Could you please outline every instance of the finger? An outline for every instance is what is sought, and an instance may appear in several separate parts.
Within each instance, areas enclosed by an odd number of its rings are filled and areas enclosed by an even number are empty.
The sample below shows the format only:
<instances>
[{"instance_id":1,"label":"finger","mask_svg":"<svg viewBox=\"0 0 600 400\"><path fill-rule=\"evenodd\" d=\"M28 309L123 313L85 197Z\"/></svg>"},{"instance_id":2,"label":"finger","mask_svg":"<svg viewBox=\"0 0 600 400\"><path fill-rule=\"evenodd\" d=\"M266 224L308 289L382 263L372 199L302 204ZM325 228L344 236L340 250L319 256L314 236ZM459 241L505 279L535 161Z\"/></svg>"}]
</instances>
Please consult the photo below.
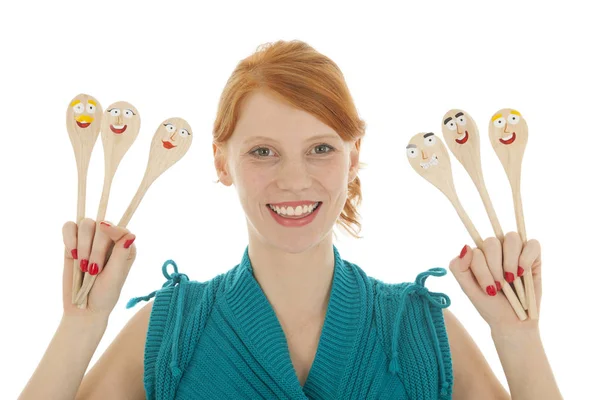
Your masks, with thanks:
<instances>
[{"instance_id":1,"label":"finger","mask_svg":"<svg viewBox=\"0 0 600 400\"><path fill-rule=\"evenodd\" d=\"M99 225L100 231L116 244L119 241L126 235L130 233L130 232L127 228L121 227L112 223L108 221L101 221Z\"/></svg>"},{"instance_id":2,"label":"finger","mask_svg":"<svg viewBox=\"0 0 600 400\"><path fill-rule=\"evenodd\" d=\"M507 282L512 283L515 279L515 277L523 275L523 270L518 268L518 263L522 248L522 242L519 234L513 231L506 234L504 239L503 250L503 266L505 278Z\"/></svg>"},{"instance_id":3,"label":"finger","mask_svg":"<svg viewBox=\"0 0 600 400\"><path fill-rule=\"evenodd\" d=\"M77 250L80 261L80 268L84 273L88 271L88 267L90 254L94 237L95 229L95 221L89 218L84 218L80 223L78 228L77 245Z\"/></svg>"},{"instance_id":4,"label":"finger","mask_svg":"<svg viewBox=\"0 0 600 400\"><path fill-rule=\"evenodd\" d=\"M502 263L502 245L499 239L495 237L489 237L484 241L482 250L489 270L491 273L494 280L496 286L496 290L499 291L502 289L502 282L504 281Z\"/></svg>"},{"instance_id":5,"label":"finger","mask_svg":"<svg viewBox=\"0 0 600 400\"><path fill-rule=\"evenodd\" d=\"M473 250L473 259L471 263L471 269L482 291L490 296L495 296L497 293L497 288L492 275L488 267L485 256L481 249L477 248Z\"/></svg>"},{"instance_id":6,"label":"finger","mask_svg":"<svg viewBox=\"0 0 600 400\"><path fill-rule=\"evenodd\" d=\"M542 292L541 277L541 247L539 242L535 239L529 239L526 243L520 256L519 261L519 265L523 267L525 271L531 270L533 275L535 295L539 314L541 303Z\"/></svg>"},{"instance_id":7,"label":"finger","mask_svg":"<svg viewBox=\"0 0 600 400\"><path fill-rule=\"evenodd\" d=\"M113 242L109 236L103 233L100 229L101 224L97 223L91 252L90 254L88 271L90 275L96 275L101 272L104 267L105 263L108 258L108 253L113 243Z\"/></svg>"},{"instance_id":8,"label":"finger","mask_svg":"<svg viewBox=\"0 0 600 400\"><path fill-rule=\"evenodd\" d=\"M125 228L115 227L111 233L113 238L116 239L109 258L105 268L106 269L105 274L109 273L110 279L115 281L115 285L120 286L124 282L135 259L137 252L134 242L136 237L133 233L127 231ZM110 230L110 227L106 226L105 230Z\"/></svg>"},{"instance_id":9,"label":"finger","mask_svg":"<svg viewBox=\"0 0 600 400\"><path fill-rule=\"evenodd\" d=\"M63 244L64 242L66 252L65 257L72 259L78 259L77 250L77 226L75 222L71 221L67 221L62 228Z\"/></svg>"},{"instance_id":10,"label":"finger","mask_svg":"<svg viewBox=\"0 0 600 400\"><path fill-rule=\"evenodd\" d=\"M470 267L473 257L473 250L466 244L461 252L462 259L460 255L451 260L449 268L455 277L464 293L470 298L473 303L481 294L481 290L472 273Z\"/></svg>"}]
</instances>

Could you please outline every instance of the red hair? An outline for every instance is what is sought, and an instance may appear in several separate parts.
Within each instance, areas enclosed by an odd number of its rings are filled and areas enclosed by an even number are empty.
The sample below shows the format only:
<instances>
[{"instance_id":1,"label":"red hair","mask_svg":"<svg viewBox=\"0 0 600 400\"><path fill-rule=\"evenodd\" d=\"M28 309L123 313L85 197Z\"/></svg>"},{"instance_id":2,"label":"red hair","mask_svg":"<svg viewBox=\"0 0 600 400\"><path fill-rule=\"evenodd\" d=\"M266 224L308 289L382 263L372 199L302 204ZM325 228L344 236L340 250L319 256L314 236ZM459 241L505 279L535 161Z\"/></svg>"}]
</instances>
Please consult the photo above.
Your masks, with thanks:
<instances>
[{"instance_id":1,"label":"red hair","mask_svg":"<svg viewBox=\"0 0 600 400\"><path fill-rule=\"evenodd\" d=\"M365 123L359 116L341 70L332 60L321 54L304 42L298 40L280 41L260 45L256 52L239 62L229 78L221 95L213 128L213 144L218 147L222 147L232 135L240 114L240 107L244 98L254 90L265 90L275 95L292 106L309 113L335 130L344 141L356 141L355 146L360 151L361 140L365 133ZM358 175L348 186L348 197L341 214L336 222L357 239L361 228L357 208L362 201L361 184Z\"/></svg>"}]
</instances>

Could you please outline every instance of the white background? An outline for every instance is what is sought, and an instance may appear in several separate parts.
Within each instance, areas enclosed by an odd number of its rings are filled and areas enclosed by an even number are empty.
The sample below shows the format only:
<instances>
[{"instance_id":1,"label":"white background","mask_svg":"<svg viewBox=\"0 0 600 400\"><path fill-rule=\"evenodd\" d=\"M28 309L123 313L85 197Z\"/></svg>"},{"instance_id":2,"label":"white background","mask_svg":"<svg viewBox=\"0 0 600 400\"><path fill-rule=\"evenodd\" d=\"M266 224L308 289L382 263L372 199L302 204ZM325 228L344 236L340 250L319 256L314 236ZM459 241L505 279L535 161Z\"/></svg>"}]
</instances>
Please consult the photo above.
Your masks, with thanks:
<instances>
[{"instance_id":1,"label":"white background","mask_svg":"<svg viewBox=\"0 0 600 400\"><path fill-rule=\"evenodd\" d=\"M0 44L0 112L2 127L0 171L3 283L0 298L2 321L0 348L3 375L0 398L16 398L34 371L54 333L61 316L62 224L76 217L77 179L75 160L64 123L68 102L79 93L91 93L105 106L123 99L137 106L142 122L139 136L122 161L114 179L107 214L109 221L118 221L135 192L145 169L150 141L158 124L167 117L182 116L191 124L195 139L187 155L153 183L128 226L137 236L138 256L90 368L140 306L126 311L125 304L132 297L145 295L163 285L162 263L171 257L191 279L205 281L237 265L247 243L246 222L234 188L217 184L212 159L211 132L219 96L236 63L267 41L302 39L335 61L344 73L361 116L368 124L360 160L369 165L360 171L364 200L361 210L364 239L356 240L342 233L335 242L343 258L359 265L367 274L388 282L413 281L418 273L434 266L446 268L465 243L475 246L447 198L408 166L404 146L416 132L433 131L441 137L441 119L447 110L458 107L470 112L480 127L483 171L489 192L505 233L516 228L509 182L487 138L487 121L496 110L506 107L518 109L529 125L529 140L523 161L522 194L528 238L537 238L542 245L544 294L540 324L544 346L564 397L570 399L595 397L600 353L592 323L597 315L599 210L598 179L600 64L598 56L599 14L580 1L532 3L522 2L408 2L385 5L374 2L217 2L206 7L197 2L38 2L8 2L1 5ZM446 277L428 279L427 288L449 294L452 309L474 338L503 385L508 386L486 325L448 270ZM452 157L454 178L461 201L484 239L494 233L474 185L461 165ZM88 177L87 216L95 219L103 180L103 155L100 137L92 155Z\"/></svg>"}]
</instances>

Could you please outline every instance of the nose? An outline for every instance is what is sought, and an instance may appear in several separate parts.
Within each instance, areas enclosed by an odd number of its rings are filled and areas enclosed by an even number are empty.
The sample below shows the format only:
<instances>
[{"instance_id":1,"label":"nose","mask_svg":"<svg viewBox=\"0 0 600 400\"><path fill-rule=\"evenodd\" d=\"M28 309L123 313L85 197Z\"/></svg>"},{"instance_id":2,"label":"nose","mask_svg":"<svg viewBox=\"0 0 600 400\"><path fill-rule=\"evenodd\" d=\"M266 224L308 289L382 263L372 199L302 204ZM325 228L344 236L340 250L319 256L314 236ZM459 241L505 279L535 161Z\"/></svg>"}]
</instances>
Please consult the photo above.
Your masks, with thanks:
<instances>
[{"instance_id":1,"label":"nose","mask_svg":"<svg viewBox=\"0 0 600 400\"><path fill-rule=\"evenodd\" d=\"M117 116L117 125L122 125L123 123L123 116L120 114L121 115Z\"/></svg>"},{"instance_id":2,"label":"nose","mask_svg":"<svg viewBox=\"0 0 600 400\"><path fill-rule=\"evenodd\" d=\"M504 130L503 129L504 133L511 133L510 130L511 129L507 130L509 128L509 124L507 123L505 123Z\"/></svg>"},{"instance_id":3,"label":"nose","mask_svg":"<svg viewBox=\"0 0 600 400\"><path fill-rule=\"evenodd\" d=\"M308 172L306 163L302 160L280 160L281 166L277 178L277 184L280 189L298 193L300 193L311 186L311 178L309 172Z\"/></svg>"},{"instance_id":4,"label":"nose","mask_svg":"<svg viewBox=\"0 0 600 400\"><path fill-rule=\"evenodd\" d=\"M170 140L173 141L175 140L175 137L177 132L176 131L170 136Z\"/></svg>"},{"instance_id":5,"label":"nose","mask_svg":"<svg viewBox=\"0 0 600 400\"><path fill-rule=\"evenodd\" d=\"M462 134L461 128L459 124L456 124L457 130L457 132L459 135Z\"/></svg>"},{"instance_id":6,"label":"nose","mask_svg":"<svg viewBox=\"0 0 600 400\"><path fill-rule=\"evenodd\" d=\"M421 151L422 155L422 159L424 159L424 160L428 158L428 155L425 150L423 150Z\"/></svg>"}]
</instances>

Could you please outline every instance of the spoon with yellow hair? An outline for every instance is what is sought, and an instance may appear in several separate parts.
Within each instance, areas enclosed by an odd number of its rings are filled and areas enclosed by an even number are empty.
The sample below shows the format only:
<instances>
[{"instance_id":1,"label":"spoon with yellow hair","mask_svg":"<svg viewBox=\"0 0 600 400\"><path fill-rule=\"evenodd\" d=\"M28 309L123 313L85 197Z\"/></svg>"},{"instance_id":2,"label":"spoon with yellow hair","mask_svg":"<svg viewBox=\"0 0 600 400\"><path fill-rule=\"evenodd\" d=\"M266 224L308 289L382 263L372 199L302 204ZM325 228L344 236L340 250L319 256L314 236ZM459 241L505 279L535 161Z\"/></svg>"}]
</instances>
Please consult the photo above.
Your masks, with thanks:
<instances>
[{"instance_id":1,"label":"spoon with yellow hair","mask_svg":"<svg viewBox=\"0 0 600 400\"><path fill-rule=\"evenodd\" d=\"M516 221L519 234L524 245L527 241L520 187L522 159L528 139L528 127L525 120L517 110L505 108L495 112L489 122L489 138L493 148L503 166L511 186ZM515 287L522 284L520 278L524 273L526 302L530 318L535 320L539 319L532 273L531 269L524 270L520 267L515 278Z\"/></svg>"},{"instance_id":2,"label":"spoon with yellow hair","mask_svg":"<svg viewBox=\"0 0 600 400\"><path fill-rule=\"evenodd\" d=\"M131 219L134 213L151 184L164 172L183 157L187 152L192 142L192 133L190 125L182 118L174 117L166 120L161 123L157 129L150 144L150 152L145 173L136 193L118 224L118 226L125 228ZM89 275L89 280L85 283L77 295L76 302L80 305L86 304L88 295L93 285L98 274ZM112 247L109 247L106 259L108 260L112 251ZM114 241L113 243L108 246L114 246Z\"/></svg>"},{"instance_id":3,"label":"spoon with yellow hair","mask_svg":"<svg viewBox=\"0 0 600 400\"><path fill-rule=\"evenodd\" d=\"M408 160L411 166L417 173L439 189L451 202L470 235L478 248L483 249L483 240L462 206L456 193L452 175L450 160L448 152L442 141L431 132L427 133L419 133L413 136L406 147ZM489 268L494 280L500 282L502 289L513 309L516 313L520 320L526 320L527 316L521 304L509 285L504 279L501 266Z\"/></svg>"}]
</instances>

